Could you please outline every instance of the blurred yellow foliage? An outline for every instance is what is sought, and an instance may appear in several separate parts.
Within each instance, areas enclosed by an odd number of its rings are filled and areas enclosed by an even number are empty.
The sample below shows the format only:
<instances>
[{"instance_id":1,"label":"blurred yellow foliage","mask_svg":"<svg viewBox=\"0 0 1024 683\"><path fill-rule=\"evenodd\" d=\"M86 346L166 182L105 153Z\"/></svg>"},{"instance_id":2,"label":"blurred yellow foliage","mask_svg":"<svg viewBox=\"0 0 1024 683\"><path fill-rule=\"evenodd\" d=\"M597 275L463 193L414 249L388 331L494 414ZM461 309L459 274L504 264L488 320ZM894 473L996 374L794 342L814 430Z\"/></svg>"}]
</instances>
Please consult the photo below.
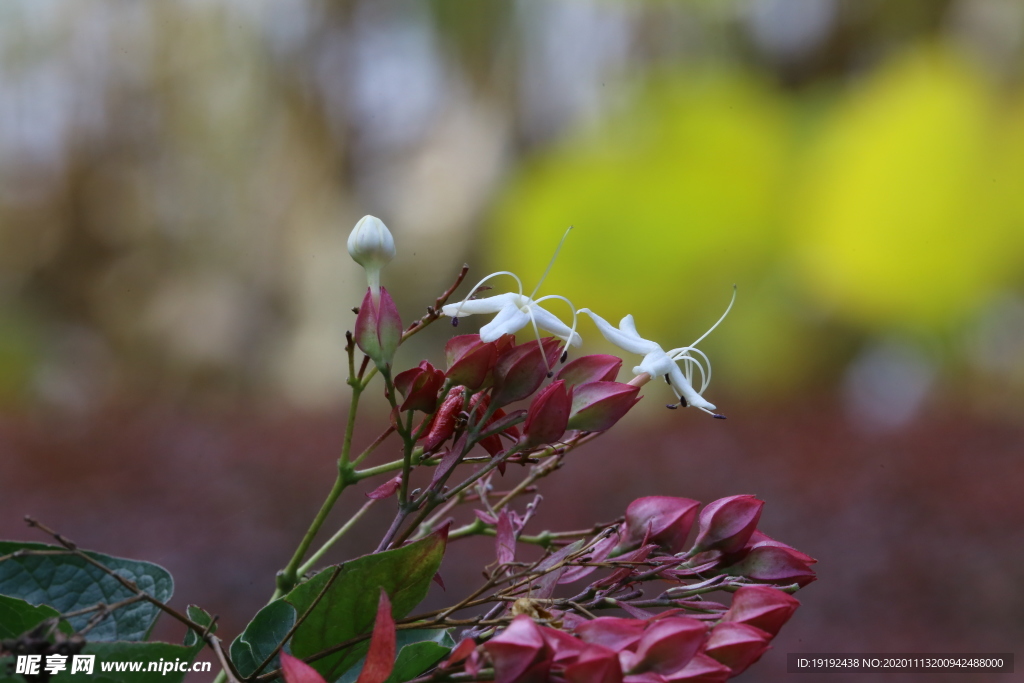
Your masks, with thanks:
<instances>
[{"instance_id":1,"label":"blurred yellow foliage","mask_svg":"<svg viewBox=\"0 0 1024 683\"><path fill-rule=\"evenodd\" d=\"M750 72L678 73L652 81L635 106L582 135L526 163L497 206L487 245L491 267L516 271L531 288L566 225L577 227L541 293L562 294L614 321L633 312L641 332L669 347L688 343L713 322L726 303L731 283L739 284L738 303L730 319L703 344L723 362L715 365L750 391L795 387L826 364L838 369L846 358L836 350L835 327L872 334L896 330L943 331L956 330L1011 281L1024 259L1024 194L1016 189L1024 172L1024 100L1001 108L994 86L962 54L931 45L914 48L866 75L862 81L822 98L820 91L788 95L757 80Z\"/></svg>"},{"instance_id":2,"label":"blurred yellow foliage","mask_svg":"<svg viewBox=\"0 0 1024 683\"><path fill-rule=\"evenodd\" d=\"M1014 182L1000 170L995 154L1001 142L993 95L982 74L955 53L934 47L923 47L877 71L836 107L808 160L805 184L794 207L795 246L810 296L840 316L869 327L909 326L942 329L962 320L1004 283L1014 259L1020 259L1011 246L1012 229L1004 190Z\"/></svg>"}]
</instances>

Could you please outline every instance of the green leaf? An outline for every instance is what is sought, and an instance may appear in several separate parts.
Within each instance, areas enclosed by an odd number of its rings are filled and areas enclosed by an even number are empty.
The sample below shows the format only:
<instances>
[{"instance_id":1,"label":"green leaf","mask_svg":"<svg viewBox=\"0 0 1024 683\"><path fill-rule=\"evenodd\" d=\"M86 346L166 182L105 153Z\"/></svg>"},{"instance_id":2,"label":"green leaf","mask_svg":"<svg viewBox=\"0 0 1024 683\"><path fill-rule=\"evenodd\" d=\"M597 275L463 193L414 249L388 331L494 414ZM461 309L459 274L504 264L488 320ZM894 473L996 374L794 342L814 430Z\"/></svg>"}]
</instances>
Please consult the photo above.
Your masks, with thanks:
<instances>
[{"instance_id":1,"label":"green leaf","mask_svg":"<svg viewBox=\"0 0 1024 683\"><path fill-rule=\"evenodd\" d=\"M230 656L238 671L244 677L249 677L266 658L275 649L295 623L297 616L296 609L282 598L272 602L259 611L243 632L232 642L230 649ZM276 658L270 667L278 668L279 664Z\"/></svg>"},{"instance_id":2,"label":"green leaf","mask_svg":"<svg viewBox=\"0 0 1024 683\"><path fill-rule=\"evenodd\" d=\"M195 605L188 605L186 612L189 619L201 626L209 628L210 633L215 633L217 630L217 626L213 621L212 616L204 610ZM184 645L188 647L194 647L198 645L200 649L205 643L199 640L199 634L189 628L184 640Z\"/></svg>"},{"instance_id":3,"label":"green leaf","mask_svg":"<svg viewBox=\"0 0 1024 683\"><path fill-rule=\"evenodd\" d=\"M88 608L99 603L113 604L134 595L114 578L75 554L27 555L9 558L0 563L0 594L22 599L33 605L47 605L62 613ZM145 639L159 614L159 608L147 602L142 601L121 607L88 633L91 641L136 641ZM114 557L86 550L85 554L127 579L135 582L139 589L165 603L173 594L173 581L169 573L160 566L151 563ZM58 547L34 543L0 542L0 556L5 556L20 550L49 552L64 550ZM92 615L85 614L68 620L75 631L84 627Z\"/></svg>"},{"instance_id":4,"label":"green leaf","mask_svg":"<svg viewBox=\"0 0 1024 683\"><path fill-rule=\"evenodd\" d=\"M339 575L325 595L295 633L287 650L295 656L303 659L357 636L371 633L381 588L388 592L392 605L392 613L395 618L406 616L425 596L444 555L447 532L442 531L399 548L358 558L340 566ZM300 615L307 611L335 572L333 567L322 571L287 594L263 608L230 646L231 659L243 677L251 675L267 655L280 643ZM368 640L313 662L312 666L329 680L349 668L366 654ZM271 666L278 668L276 660Z\"/></svg>"},{"instance_id":5,"label":"green leaf","mask_svg":"<svg viewBox=\"0 0 1024 683\"><path fill-rule=\"evenodd\" d=\"M0 595L0 639L14 639L35 627L47 619L59 616L58 612L52 608L45 605L34 606L21 599ZM59 623L59 629L68 636L73 632L65 620Z\"/></svg>"},{"instance_id":6,"label":"green leaf","mask_svg":"<svg viewBox=\"0 0 1024 683\"><path fill-rule=\"evenodd\" d=\"M424 598L443 557L447 538L447 529L416 542L391 550L358 558L343 565L338 577L313 611L296 631L291 644L292 654L303 659L357 636L371 632L375 617L380 590L384 589L391 599L393 616L398 619L408 615ZM368 640L313 662L313 666L329 681L348 668L367 652ZM333 572L327 569L294 589L284 597L301 614L313 603Z\"/></svg>"},{"instance_id":7,"label":"green leaf","mask_svg":"<svg viewBox=\"0 0 1024 683\"><path fill-rule=\"evenodd\" d=\"M403 683L417 677L439 662L456 645L449 629L411 629L398 631L396 644L399 650L394 669L386 683ZM365 661L365 656L341 676L335 683L353 683L358 679Z\"/></svg>"}]
</instances>

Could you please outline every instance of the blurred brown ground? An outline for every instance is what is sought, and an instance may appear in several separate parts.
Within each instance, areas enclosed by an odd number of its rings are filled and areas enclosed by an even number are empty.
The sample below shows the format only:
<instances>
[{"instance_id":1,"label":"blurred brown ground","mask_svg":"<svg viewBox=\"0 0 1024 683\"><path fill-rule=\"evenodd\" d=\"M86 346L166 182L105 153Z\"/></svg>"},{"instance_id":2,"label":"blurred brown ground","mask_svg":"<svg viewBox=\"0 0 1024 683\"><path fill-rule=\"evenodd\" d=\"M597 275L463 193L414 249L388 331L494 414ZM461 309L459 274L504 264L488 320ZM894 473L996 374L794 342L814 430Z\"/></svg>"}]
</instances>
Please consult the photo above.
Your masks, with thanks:
<instances>
[{"instance_id":1,"label":"blurred brown ground","mask_svg":"<svg viewBox=\"0 0 1024 683\"><path fill-rule=\"evenodd\" d=\"M1024 530L1024 462L1021 458L1024 427L983 421L938 408L894 435L868 436L849 428L828 398L800 404L739 406L725 423L686 411L658 430L630 432L628 423L571 457L562 471L542 484L544 502L531 530L577 528L616 517L633 498L656 493L708 500L735 493L753 493L767 501L760 528L818 558L819 580L798 594L804 604L748 679L784 681L786 652L1012 652L1024 639ZM19 523L30 512L86 547L161 563L176 577L175 605L196 603L219 615L222 635L233 638L271 593L275 571L283 566L327 490L342 437L342 414L266 414L241 410L217 415L151 406L112 410L85 422L6 416L0 424L3 496L0 500L0 537L40 540ZM494 550L490 539L467 539L453 545L441 570L452 597L474 586ZM335 561L368 551L386 528L389 514L366 518L330 557ZM180 626L162 619L155 635L170 640L181 638ZM363 496L352 490L340 503L336 518L354 510ZM815 675L819 681L867 680L855 674ZM963 681L961 674L929 675L928 681ZM356 442L368 441L375 425L361 425ZM971 675L971 681L1006 680L996 675ZM430 603L448 598L433 586ZM905 680L897 675L870 680Z\"/></svg>"}]
</instances>

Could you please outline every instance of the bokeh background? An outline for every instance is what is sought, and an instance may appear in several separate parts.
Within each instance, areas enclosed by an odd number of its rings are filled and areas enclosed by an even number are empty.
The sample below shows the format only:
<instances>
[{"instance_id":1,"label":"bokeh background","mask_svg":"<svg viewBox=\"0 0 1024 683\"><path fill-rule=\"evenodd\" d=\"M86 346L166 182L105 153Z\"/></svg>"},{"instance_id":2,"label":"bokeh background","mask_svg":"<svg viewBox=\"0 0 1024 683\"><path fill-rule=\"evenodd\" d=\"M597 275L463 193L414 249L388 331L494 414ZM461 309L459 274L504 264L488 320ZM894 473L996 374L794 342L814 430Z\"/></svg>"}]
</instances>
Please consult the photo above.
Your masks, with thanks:
<instances>
[{"instance_id":1,"label":"bokeh background","mask_svg":"<svg viewBox=\"0 0 1024 683\"><path fill-rule=\"evenodd\" d=\"M576 527L615 517L637 495L664 494L708 499L751 492L767 500L763 529L819 558L819 581L799 594L805 605L748 679L786 681L785 652L1006 652L1024 642L1024 5L1014 0L429 1L335 0L192 0L180 2L17 0L0 4L0 536L32 539L20 516L33 513L89 548L161 562L178 577L177 603L197 602L220 616L224 635L233 636L262 601L330 484L345 408L343 338L366 281L344 251L348 229L368 212L388 223L400 249L384 280L410 320L469 262L475 275L513 269L532 289L567 226L576 226L541 292L562 294L612 320L632 312L642 333L670 347L688 344L718 319L736 283L739 297L728 319L702 344L716 368L708 395L731 419L662 408L672 397L657 383L627 421L548 482L540 522ZM471 585L490 543L468 540L445 564L449 586ZM437 360L450 327L437 324L400 358ZM365 550L388 524L384 518L362 525L334 559ZM384 415L372 411L356 438L365 444ZM606 349L588 321L580 328L592 352ZM161 624L161 637L180 638L174 624Z\"/></svg>"}]
</instances>

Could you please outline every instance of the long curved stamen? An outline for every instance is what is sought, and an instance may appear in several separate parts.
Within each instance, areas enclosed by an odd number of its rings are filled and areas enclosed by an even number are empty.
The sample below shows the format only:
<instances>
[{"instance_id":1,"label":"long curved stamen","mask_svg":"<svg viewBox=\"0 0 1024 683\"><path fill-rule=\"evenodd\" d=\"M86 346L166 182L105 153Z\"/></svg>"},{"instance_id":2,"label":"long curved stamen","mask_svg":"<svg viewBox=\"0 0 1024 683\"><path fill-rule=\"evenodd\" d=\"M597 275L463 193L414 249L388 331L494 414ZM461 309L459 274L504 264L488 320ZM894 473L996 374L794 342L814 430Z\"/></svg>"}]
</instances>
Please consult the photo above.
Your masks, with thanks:
<instances>
[{"instance_id":1,"label":"long curved stamen","mask_svg":"<svg viewBox=\"0 0 1024 683\"><path fill-rule=\"evenodd\" d=\"M704 391L709 381L709 377L705 373L703 365L694 358L688 355L684 355L678 360L682 360L686 362L685 371L687 381L690 382L692 387L692 366L696 366L700 372L702 379L702 389L696 393L700 394Z\"/></svg>"},{"instance_id":2,"label":"long curved stamen","mask_svg":"<svg viewBox=\"0 0 1024 683\"><path fill-rule=\"evenodd\" d=\"M576 330L578 322L578 318L579 314L570 300L563 296L559 295L547 295L533 302L536 304L549 299L555 299L563 301L568 305L573 315L573 322L570 328L570 333L568 337L564 342L560 356L566 352L573 339L576 335Z\"/></svg>"},{"instance_id":3,"label":"long curved stamen","mask_svg":"<svg viewBox=\"0 0 1024 683\"><path fill-rule=\"evenodd\" d=\"M690 345L691 347L695 346L706 337L723 321L730 311L736 299L737 293L737 287L734 283L732 297L725 311L716 323L713 325L701 336Z\"/></svg>"},{"instance_id":4,"label":"long curved stamen","mask_svg":"<svg viewBox=\"0 0 1024 683\"><path fill-rule=\"evenodd\" d=\"M707 373L706 378L702 382L702 386L698 393L702 394L709 384L711 377L711 364L707 355L699 349L695 347L682 347L670 350L668 354L673 361L677 361L685 357L689 358L689 352L694 352L698 354L702 357L707 368ZM690 358L691 363L697 361L694 359Z\"/></svg>"},{"instance_id":5,"label":"long curved stamen","mask_svg":"<svg viewBox=\"0 0 1024 683\"><path fill-rule=\"evenodd\" d=\"M551 376L552 372L551 366L548 362L547 357L540 334L539 328L536 322L532 307L530 304L527 308L527 312L529 316L545 366L548 376Z\"/></svg>"},{"instance_id":6,"label":"long curved stamen","mask_svg":"<svg viewBox=\"0 0 1024 683\"><path fill-rule=\"evenodd\" d=\"M520 297L523 292L523 286L521 280L513 273L509 271L498 271L487 276L480 281L473 287L465 298L456 305L456 312L453 318L457 317L463 304L470 300L477 291L484 283L493 278L502 275L510 275L517 283Z\"/></svg>"},{"instance_id":7,"label":"long curved stamen","mask_svg":"<svg viewBox=\"0 0 1024 683\"><path fill-rule=\"evenodd\" d=\"M573 227L571 225L564 234L546 268L532 293L529 298L532 299L540 288L550 271L562 247Z\"/></svg>"}]
</instances>

